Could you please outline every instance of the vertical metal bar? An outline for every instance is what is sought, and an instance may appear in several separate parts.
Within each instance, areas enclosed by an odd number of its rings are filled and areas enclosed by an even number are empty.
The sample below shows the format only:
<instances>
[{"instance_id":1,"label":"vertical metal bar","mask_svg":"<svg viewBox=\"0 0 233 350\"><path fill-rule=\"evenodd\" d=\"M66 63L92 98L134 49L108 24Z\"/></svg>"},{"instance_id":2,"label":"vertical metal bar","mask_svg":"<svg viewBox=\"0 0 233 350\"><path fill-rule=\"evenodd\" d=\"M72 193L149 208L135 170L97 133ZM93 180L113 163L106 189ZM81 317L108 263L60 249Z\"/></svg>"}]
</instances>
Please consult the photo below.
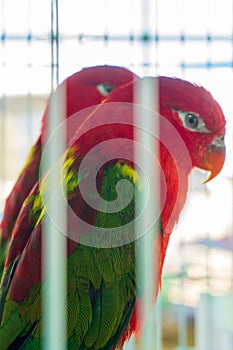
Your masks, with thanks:
<instances>
[{"instance_id":1,"label":"vertical metal bar","mask_svg":"<svg viewBox=\"0 0 233 350\"><path fill-rule=\"evenodd\" d=\"M6 193L6 182L7 178L6 171L6 153L7 149L6 144L7 140L6 133L6 128L7 106L7 97L3 87L1 99L1 115L0 122L1 120L0 129L0 160L1 158L0 167L0 174L2 182L1 181L0 192L0 209L2 209L3 203L5 199ZM5 1L3 0L1 4L1 30L2 36L4 36L6 32L5 17ZM3 52L1 52L2 65L2 69L6 70L6 61ZM3 74L1 78L2 87L4 86L5 80L5 74ZM5 41L2 41L1 44L2 49L3 49L5 45Z\"/></svg>"},{"instance_id":2,"label":"vertical metal bar","mask_svg":"<svg viewBox=\"0 0 233 350\"><path fill-rule=\"evenodd\" d=\"M183 301L184 279L186 275L186 267L184 259L185 259L182 249L182 242L180 242L180 251L182 262L181 260L181 265L180 267L182 272L181 275L179 283L179 296L180 300L178 312L178 349L186 349L187 345L187 332L186 315L185 306L183 305ZM184 39L180 41L181 51L181 65L182 69L181 70L182 76L185 76L185 70L184 66L185 60L185 47L186 43ZM181 9L183 17L185 14L185 10L184 8L185 4L184 0L182 0L181 5ZM185 37L185 30L182 24L181 25L181 29L180 33L181 37Z\"/></svg>"},{"instance_id":3,"label":"vertical metal bar","mask_svg":"<svg viewBox=\"0 0 233 350\"><path fill-rule=\"evenodd\" d=\"M180 266L181 277L179 277L179 305L177 319L178 317L178 349L186 349L187 345L187 322L186 311L185 306L183 301L184 299L184 281L186 274L187 276L186 270L185 257L185 253L182 247L184 246L182 239L180 242L179 251L181 261Z\"/></svg>"},{"instance_id":4,"label":"vertical metal bar","mask_svg":"<svg viewBox=\"0 0 233 350\"><path fill-rule=\"evenodd\" d=\"M162 300L160 294L158 294L157 301L156 300L155 315L155 329L156 345L155 349L162 349Z\"/></svg>"},{"instance_id":5,"label":"vertical metal bar","mask_svg":"<svg viewBox=\"0 0 233 350\"><path fill-rule=\"evenodd\" d=\"M156 349L158 350L162 349L162 299L158 293L155 310L155 323ZM159 1L157 0L155 2L155 35L158 36L159 28L158 30L158 26L159 20L158 22L159 14ZM159 41L155 40L155 73L157 76L157 71L159 66L158 55L159 45ZM155 102L154 100L156 111L160 112L159 111L159 96L158 87L157 85L156 98ZM160 187L161 186L157 185L157 191L158 189L157 198L157 199L159 203L160 197ZM159 130L159 123L157 119L156 123L157 131ZM156 150L158 158L159 156L159 148L157 143L157 148ZM157 203L157 207L159 211L160 209L159 204ZM157 183L159 183L159 176L157 176ZM157 263L159 263L158 259L157 258ZM155 278L157 277L156 275Z\"/></svg>"},{"instance_id":6,"label":"vertical metal bar","mask_svg":"<svg viewBox=\"0 0 233 350\"><path fill-rule=\"evenodd\" d=\"M155 73L157 76L157 73L159 65L158 56L159 44L159 40L157 40L159 36L159 24L158 26L159 20L158 22L159 16L159 1L157 0L155 2L155 39L156 37L155 44Z\"/></svg>"},{"instance_id":7,"label":"vertical metal bar","mask_svg":"<svg viewBox=\"0 0 233 350\"><path fill-rule=\"evenodd\" d=\"M66 230L67 226L66 215L66 205L60 199L61 194L57 192L61 181L61 168L57 161L66 147L66 130L59 128L53 136L52 134L60 123L64 120L66 100L66 86L62 89L60 88L53 93L50 100L49 112L49 116L46 127L48 138L49 146L46 152L46 157L42 158L42 169L45 173L49 168L49 175L47 179L48 193L47 209L51 215L46 215L43 226L43 243L42 247L43 265L43 278L45 281L43 288L43 328L44 334L43 349L48 350L54 349L59 350L66 350L66 251ZM58 1L51 0L51 81L52 91L59 81L58 64L59 55L58 50Z\"/></svg>"},{"instance_id":8,"label":"vertical metal bar","mask_svg":"<svg viewBox=\"0 0 233 350\"><path fill-rule=\"evenodd\" d=\"M232 229L231 234L232 238L231 251L231 277L232 275L231 281L232 289L231 287L232 295L232 300L233 298L233 215L231 218L231 227ZM232 1L232 10L231 8L232 14L232 18L231 16L232 24L232 48L231 57L232 63L232 73L233 71L233 0ZM233 168L232 170L231 177L230 182L231 180L231 187L232 201L233 203ZM232 140L232 144L233 146L233 142ZM232 341L233 343L233 340Z\"/></svg>"},{"instance_id":9,"label":"vertical metal bar","mask_svg":"<svg viewBox=\"0 0 233 350\"><path fill-rule=\"evenodd\" d=\"M7 180L6 171L6 126L7 106L7 99L5 93L3 93L1 97L1 103L0 112L1 110L0 117L0 160L1 158L0 165L0 175L2 182L1 180L0 193L0 214L6 194L6 178ZM0 216L0 220L1 222L1 218Z\"/></svg>"},{"instance_id":10,"label":"vertical metal bar","mask_svg":"<svg viewBox=\"0 0 233 350\"><path fill-rule=\"evenodd\" d=\"M53 91L54 87L58 86L59 80L59 26L58 5L58 0L51 0L51 90Z\"/></svg>"},{"instance_id":11,"label":"vertical metal bar","mask_svg":"<svg viewBox=\"0 0 233 350\"><path fill-rule=\"evenodd\" d=\"M31 84L31 78L29 78L28 88L27 99L27 135L29 144L31 145L33 141L33 136L32 138L33 133L32 108L33 103L32 99ZM28 20L28 37L27 44L30 52L32 49L32 45L31 47L32 42L31 37L32 30L31 25L31 1L29 0L27 2L28 13L28 17L27 22ZM29 55L27 64L28 72L28 76L31 76L32 72L32 61L30 55Z\"/></svg>"},{"instance_id":12,"label":"vertical metal bar","mask_svg":"<svg viewBox=\"0 0 233 350\"><path fill-rule=\"evenodd\" d=\"M61 169L54 163L58 164L57 160L65 147L64 132L60 129L50 143L49 149L47 151L47 155L42 166L45 170L49 168L49 175L47 179L48 193L47 209L51 216L47 216L43 226L43 269L45 284L43 288L43 314L45 341L44 342L44 349L51 350L49 349L64 350L66 347L66 258L65 260L66 252L66 208L63 201L60 200L60 194L58 192L59 184L61 180ZM51 133L54 128L63 108L63 103L61 103L64 99L63 94L61 91L52 96L49 110L50 120L50 127ZM59 231L57 227L63 231Z\"/></svg>"},{"instance_id":13,"label":"vertical metal bar","mask_svg":"<svg viewBox=\"0 0 233 350\"><path fill-rule=\"evenodd\" d=\"M159 123L156 113L152 118L151 110L158 111L158 87L155 79L145 78L137 83L135 94L135 103L143 106L143 110L135 108L135 118L136 124L141 126L135 129L135 140L144 147L139 152L135 150L135 159L136 163L141 164L146 177L147 184L143 183L144 189L148 186L150 194L148 198L149 201L148 210L144 212L139 223L135 228L136 236L141 235L148 222L151 222L152 217L158 217L160 197L158 168L154 164L150 162L148 157L145 157L143 149L152 154L157 159L159 160L158 143L154 135L158 135ZM146 321L142 337L139 342L139 349L155 349L160 350L162 345L161 328L161 318L160 299L157 300L158 304L156 310L154 304L158 281L158 276L159 258L155 253L158 228L158 222L155 222L148 232L139 241L136 251L136 278L143 291L143 296L141 310L142 313L140 317ZM157 26L156 19L158 15L158 3L150 0L144 0L142 3L142 33L144 40L142 48L143 52L144 73L147 74L150 60L150 51L156 43L150 39L154 37L154 30L156 34ZM143 203L147 200L144 196L145 192L142 195L136 196L136 217L138 216L137 209ZM153 62L156 62L156 52ZM158 68L155 64L155 70Z\"/></svg>"},{"instance_id":14,"label":"vertical metal bar","mask_svg":"<svg viewBox=\"0 0 233 350\"><path fill-rule=\"evenodd\" d=\"M152 14L152 6L151 8L152 1L150 0L143 0L142 3L142 35L143 43L142 50L143 50L142 54L143 54L142 58L143 60L144 74L148 75L149 64L150 60L150 50L152 46L151 36L152 32L151 30Z\"/></svg>"},{"instance_id":15,"label":"vertical metal bar","mask_svg":"<svg viewBox=\"0 0 233 350\"><path fill-rule=\"evenodd\" d=\"M136 87L135 96L135 100L138 105L143 106L143 109L139 108L135 108L135 122L138 127L135 128L135 141L141 145L140 150L135 152L135 163L141 165L143 173L146 174L146 179L142 184L143 192L136 197L136 217L139 215L138 209L149 200L147 209L143 213L139 222L135 229L137 237L143 235L138 241L136 252L136 277L138 284L143 290L142 304L140 318L146 321L143 335L139 343L141 348L151 350L156 348L155 325L155 314L153 311L158 278L157 274L158 260L154 250L155 248L156 233L158 228L158 222L154 222L153 226L148 228L147 232L143 232L150 222L152 217L156 217L159 209L159 175L156 167L145 154L148 152L158 159L158 151L155 136L158 130L158 121L150 110L156 110L157 102L157 87L155 79L149 77L140 80ZM146 189L147 187L150 195L146 198Z\"/></svg>"}]
</instances>

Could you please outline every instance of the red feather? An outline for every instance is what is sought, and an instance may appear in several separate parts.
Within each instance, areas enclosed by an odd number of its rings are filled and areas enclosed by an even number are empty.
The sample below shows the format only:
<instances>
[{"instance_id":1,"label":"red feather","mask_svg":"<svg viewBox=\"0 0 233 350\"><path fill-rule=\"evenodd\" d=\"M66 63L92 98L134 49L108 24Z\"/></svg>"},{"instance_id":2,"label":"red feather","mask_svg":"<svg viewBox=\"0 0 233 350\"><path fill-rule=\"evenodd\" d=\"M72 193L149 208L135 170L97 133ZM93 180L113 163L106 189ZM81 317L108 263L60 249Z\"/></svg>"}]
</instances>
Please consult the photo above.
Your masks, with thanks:
<instances>
[{"instance_id":1,"label":"red feather","mask_svg":"<svg viewBox=\"0 0 233 350\"><path fill-rule=\"evenodd\" d=\"M65 87L66 95L66 118L68 118L74 114L90 106L98 105L105 97L101 93L97 87L100 84L107 83L113 87L111 88L116 88L137 77L134 73L122 67L112 66L98 66L86 68L76 73L66 79L61 85ZM2 244L5 244L10 238L14 225L24 200L32 189L38 178L38 174L41 155L42 140L46 140L45 131L46 120L48 116L48 105L42 119L42 124L41 133L33 148L33 153L29 158L29 163L27 163L21 172L11 192L6 201L2 220L0 225L0 229Z\"/></svg>"}]
</instances>

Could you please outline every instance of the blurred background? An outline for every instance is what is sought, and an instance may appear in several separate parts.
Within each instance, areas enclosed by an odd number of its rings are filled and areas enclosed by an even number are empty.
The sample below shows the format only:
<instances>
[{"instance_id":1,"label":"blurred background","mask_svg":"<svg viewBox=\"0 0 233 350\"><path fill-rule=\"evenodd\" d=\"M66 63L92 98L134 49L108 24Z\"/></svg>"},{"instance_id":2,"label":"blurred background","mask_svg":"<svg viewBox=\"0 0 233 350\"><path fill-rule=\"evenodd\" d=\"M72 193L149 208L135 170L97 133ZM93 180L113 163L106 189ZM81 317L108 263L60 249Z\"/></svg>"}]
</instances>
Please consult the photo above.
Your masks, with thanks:
<instances>
[{"instance_id":1,"label":"blurred background","mask_svg":"<svg viewBox=\"0 0 233 350\"><path fill-rule=\"evenodd\" d=\"M31 145L36 139L40 129L40 120L54 80L54 68L59 82L71 74L87 66L106 64L126 66L140 76L149 75L164 75L180 77L204 86L209 90L220 104L227 119L227 133L226 137L227 153L226 163L220 175L208 184L201 184L208 175L198 170L193 173L191 179L192 187L191 196L184 211L180 222L172 236L165 263L163 278L163 286L155 312L161 325L161 350L204 350L233 349L233 231L232 215L233 155L232 149L233 121L233 0L227 0L87 0L83 1L71 0L62 1L0 0L0 216L6 198L25 160ZM134 349L137 345L133 339L124 349Z\"/></svg>"}]
</instances>

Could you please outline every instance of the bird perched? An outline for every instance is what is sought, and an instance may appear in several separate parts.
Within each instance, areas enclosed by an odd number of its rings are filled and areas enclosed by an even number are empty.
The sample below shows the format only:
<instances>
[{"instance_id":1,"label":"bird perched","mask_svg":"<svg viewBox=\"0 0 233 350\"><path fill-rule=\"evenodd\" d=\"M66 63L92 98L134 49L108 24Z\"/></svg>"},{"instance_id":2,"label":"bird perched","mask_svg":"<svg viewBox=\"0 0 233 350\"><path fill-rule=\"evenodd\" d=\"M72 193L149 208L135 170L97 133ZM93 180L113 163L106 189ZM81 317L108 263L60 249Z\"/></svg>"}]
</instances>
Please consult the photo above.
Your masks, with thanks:
<instances>
[{"instance_id":1,"label":"bird perched","mask_svg":"<svg viewBox=\"0 0 233 350\"><path fill-rule=\"evenodd\" d=\"M135 199L137 194L145 192L142 173L134 163L135 126L133 113L135 108L133 97L136 81L127 84L111 92L103 103L94 110L77 130L62 159L61 179L68 205L67 220L67 341L68 349L106 349L122 349L124 342L139 329L142 321L138 315L138 306L144 291L136 279L135 270L135 247L143 241L145 235L136 238L134 228L136 207L141 205ZM211 171L210 179L214 177L221 171L225 157L224 137L225 131L225 118L219 105L204 88L179 79L166 77L152 78L157 82L159 90L159 123L160 127L159 146L161 174L160 185L161 211L157 226L155 253L158 258L158 273L156 278L160 279L167 246L173 227L177 223L187 195L188 177L194 166ZM30 194L26 199L16 222L1 284L0 319L0 338L1 348L39 349L43 335L41 329L41 284L46 282L41 273L41 226L45 218L47 191L46 182L51 173L51 169L41 182L37 182ZM143 120L143 109L138 108Z\"/></svg>"},{"instance_id":2,"label":"bird perched","mask_svg":"<svg viewBox=\"0 0 233 350\"><path fill-rule=\"evenodd\" d=\"M60 85L65 88L66 94L66 108L65 117L68 118L77 112L90 106L99 104L112 90L128 82L137 76L126 68L114 66L109 66L105 65L85 68L69 77ZM48 104L42 119L42 123L41 132L37 140L31 149L27 160L11 192L6 201L2 220L0 226L0 247L1 251L0 266L0 275L2 272L8 246L15 223L23 202L37 181L39 176L38 171L41 159L42 144L46 137L46 129L48 114Z\"/></svg>"}]
</instances>

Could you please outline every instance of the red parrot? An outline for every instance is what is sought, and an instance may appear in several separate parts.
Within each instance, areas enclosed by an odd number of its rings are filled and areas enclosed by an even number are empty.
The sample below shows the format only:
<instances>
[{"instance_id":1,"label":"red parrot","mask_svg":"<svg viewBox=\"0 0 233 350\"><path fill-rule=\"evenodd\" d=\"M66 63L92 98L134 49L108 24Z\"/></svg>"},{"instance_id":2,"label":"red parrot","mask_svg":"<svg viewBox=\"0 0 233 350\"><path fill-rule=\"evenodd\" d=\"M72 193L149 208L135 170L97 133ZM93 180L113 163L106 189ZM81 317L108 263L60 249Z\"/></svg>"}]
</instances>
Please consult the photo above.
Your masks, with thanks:
<instances>
[{"instance_id":1,"label":"red parrot","mask_svg":"<svg viewBox=\"0 0 233 350\"><path fill-rule=\"evenodd\" d=\"M99 104L112 90L128 82L137 76L125 67L107 66L98 66L85 68L67 78L60 86L65 87L67 104L65 117L68 118L75 113L88 107ZM43 116L41 132L37 140L31 149L27 160L11 192L6 201L2 220L0 226L0 243L1 247L0 270L0 274L2 271L7 249L16 220L22 205L29 193L38 179L38 174L41 157L41 151L42 143L45 138L45 127L48 114L48 105Z\"/></svg>"},{"instance_id":2,"label":"red parrot","mask_svg":"<svg viewBox=\"0 0 233 350\"><path fill-rule=\"evenodd\" d=\"M134 163L135 130L134 113L136 107L144 119L144 109L134 104L135 80L111 92L108 96L85 120L78 128L64 155L61 176L68 204L67 223L68 246L67 253L67 349L100 350L122 349L125 341L142 327L139 311L140 301L143 296L143 287L139 286L135 272L135 250L144 240L144 231L140 237L135 237L135 211L140 204L134 198L145 191L142 173ZM155 255L158 259L158 273L156 278L160 280L164 258L172 229L177 222L187 196L188 177L194 166L210 171L210 178L215 177L221 170L225 157L224 137L225 133L225 118L219 105L204 88L179 79L167 77L152 78L159 84L159 116L160 132L158 140L161 172L160 185L161 210L156 231ZM45 218L47 191L46 182L51 173L51 168L41 182L38 181L24 203L16 222L1 284L0 315L0 341L2 350L11 348L30 349L40 349L43 336L41 329L41 284L46 282L41 275L41 226Z\"/></svg>"}]
</instances>

